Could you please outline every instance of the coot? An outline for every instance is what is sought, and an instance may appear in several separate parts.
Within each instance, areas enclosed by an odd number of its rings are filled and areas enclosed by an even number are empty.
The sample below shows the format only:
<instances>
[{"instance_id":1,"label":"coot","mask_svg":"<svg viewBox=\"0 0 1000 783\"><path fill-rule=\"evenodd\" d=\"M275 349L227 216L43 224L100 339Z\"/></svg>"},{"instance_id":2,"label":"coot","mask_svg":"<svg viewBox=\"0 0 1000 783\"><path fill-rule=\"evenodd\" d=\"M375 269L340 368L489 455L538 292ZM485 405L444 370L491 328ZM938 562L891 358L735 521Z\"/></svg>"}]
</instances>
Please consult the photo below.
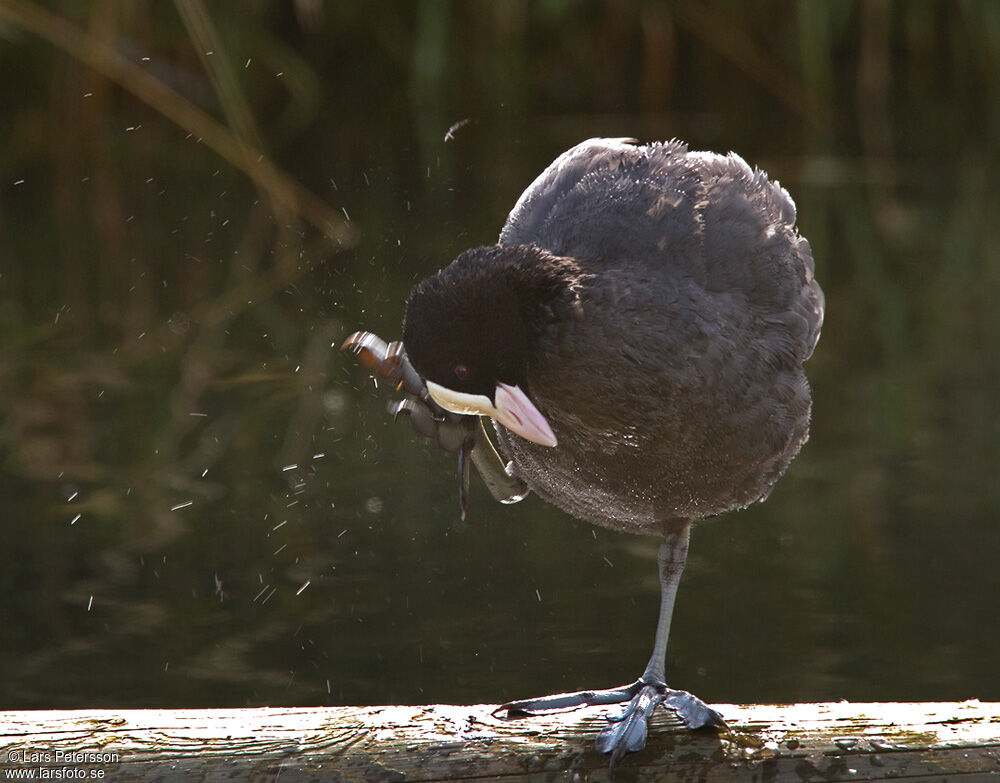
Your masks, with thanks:
<instances>
[{"instance_id":1,"label":"coot","mask_svg":"<svg viewBox=\"0 0 1000 783\"><path fill-rule=\"evenodd\" d=\"M529 186L512 210L496 245L470 249L412 290L403 325L404 350L436 403L448 411L492 417L509 472L546 500L575 516L615 530L663 537L658 556L662 603L652 656L641 678L630 686L508 702L497 711L508 718L584 705L630 702L623 715L600 734L597 748L617 759L644 746L649 714L663 702L690 727L724 725L721 715L692 694L665 685L665 656L675 592L685 563L692 521L764 500L807 437L812 396L802 366L818 342L825 300L815 279L810 244L795 229L795 205L785 189L736 155L691 151L678 140L639 146L628 139L592 139L563 153Z\"/></svg>"}]
</instances>

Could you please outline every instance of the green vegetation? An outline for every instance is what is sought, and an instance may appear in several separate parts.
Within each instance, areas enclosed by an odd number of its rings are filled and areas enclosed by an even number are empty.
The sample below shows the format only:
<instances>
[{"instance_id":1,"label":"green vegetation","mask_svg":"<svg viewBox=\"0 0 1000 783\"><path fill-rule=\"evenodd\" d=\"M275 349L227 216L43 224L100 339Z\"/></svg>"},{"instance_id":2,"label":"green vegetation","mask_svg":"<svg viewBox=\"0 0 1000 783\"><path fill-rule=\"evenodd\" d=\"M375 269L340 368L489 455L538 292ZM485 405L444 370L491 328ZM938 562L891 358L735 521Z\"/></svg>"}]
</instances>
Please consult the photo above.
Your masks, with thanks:
<instances>
[{"instance_id":1,"label":"green vegetation","mask_svg":"<svg viewBox=\"0 0 1000 783\"><path fill-rule=\"evenodd\" d=\"M0 559L1 703L14 707L484 701L551 690L624 681L644 658L657 594L644 580L656 543L596 531L534 501L502 509L477 492L470 527L456 528L454 466L390 423L364 372L328 347L358 327L395 337L408 287L466 247L492 241L519 193L555 154L587 136L683 137L694 147L736 151L773 174L794 194L828 300L828 321L809 372L817 392L812 439L766 505L702 525L678 606L671 677L713 700L1000 698L995 617L1000 589L1000 314L1000 160L1000 4L991 1L669 2L610 0L229 3L0 0L0 530L7 545ZM608 673L608 631L636 653Z\"/></svg>"}]
</instances>

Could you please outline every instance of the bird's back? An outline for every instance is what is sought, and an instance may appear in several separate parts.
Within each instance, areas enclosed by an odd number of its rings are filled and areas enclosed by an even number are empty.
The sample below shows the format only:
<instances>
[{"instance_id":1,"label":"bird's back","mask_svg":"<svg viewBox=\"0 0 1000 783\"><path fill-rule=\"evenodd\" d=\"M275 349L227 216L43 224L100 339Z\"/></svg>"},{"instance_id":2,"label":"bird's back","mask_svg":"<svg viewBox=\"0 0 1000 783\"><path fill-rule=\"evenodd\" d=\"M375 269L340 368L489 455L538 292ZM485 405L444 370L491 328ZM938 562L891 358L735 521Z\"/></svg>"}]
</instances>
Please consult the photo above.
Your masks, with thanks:
<instances>
[{"instance_id":1,"label":"bird's back","mask_svg":"<svg viewBox=\"0 0 1000 783\"><path fill-rule=\"evenodd\" d=\"M814 349L823 319L823 293L813 278L813 260L808 243L795 229L795 206L786 191L737 156L688 151L679 141L637 147L626 140L596 139L579 144L556 159L520 197L501 232L500 245L531 244L579 260L588 277L582 288L579 316L540 335L539 358L531 364L532 390L556 430L561 446L550 451L501 432L501 441L521 475L539 494L578 516L615 527L642 530L667 517L693 518L742 506L765 497L807 436L811 400L801 365Z\"/></svg>"},{"instance_id":2,"label":"bird's back","mask_svg":"<svg viewBox=\"0 0 1000 783\"><path fill-rule=\"evenodd\" d=\"M789 194L761 170L753 170L735 153L724 156L709 152L692 152L680 141L637 146L628 139L590 139L563 153L526 189L511 212L500 234L499 245L532 244L556 254L585 259L607 266L651 264L672 277L687 277L710 291L742 291L754 304L802 321L793 325L800 361L809 357L818 339L824 312L823 293L813 278L814 264L809 243L795 230L796 208Z\"/></svg>"}]
</instances>

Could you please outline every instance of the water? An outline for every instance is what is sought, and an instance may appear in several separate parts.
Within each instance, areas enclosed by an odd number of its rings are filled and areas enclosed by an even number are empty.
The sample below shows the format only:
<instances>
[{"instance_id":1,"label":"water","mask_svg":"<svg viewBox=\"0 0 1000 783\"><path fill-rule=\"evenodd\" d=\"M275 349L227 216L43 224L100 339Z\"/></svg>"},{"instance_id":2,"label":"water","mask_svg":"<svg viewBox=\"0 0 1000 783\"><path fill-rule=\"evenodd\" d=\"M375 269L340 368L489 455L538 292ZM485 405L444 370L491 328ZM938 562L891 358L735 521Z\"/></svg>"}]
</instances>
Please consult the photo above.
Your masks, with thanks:
<instances>
[{"instance_id":1,"label":"water","mask_svg":"<svg viewBox=\"0 0 1000 783\"><path fill-rule=\"evenodd\" d=\"M753 64L737 67L699 34L699 20L628 11L608 33L607 20L553 7L530 18L512 14L501 30L429 4L389 26L333 9L314 28L283 13L215 11L228 51L269 155L359 233L349 251L261 195L244 175L140 101L117 92L30 36L0 44L4 79L6 155L0 159L0 515L0 705L6 708L208 706L484 702L632 681L648 659L657 612L656 541L592 528L531 497L510 507L494 503L475 478L469 522L459 522L455 459L431 449L384 412L390 395L335 346L358 327L396 339L408 289L469 245L492 242L519 193L556 154L592 134L687 139L695 148L736 149L791 190L827 296L827 322L809 372L815 395L813 435L767 503L697 525L675 612L667 671L670 682L714 702L1000 699L995 653L1000 645L1000 461L1000 352L996 81L984 37L954 51L930 32L941 21L909 6L884 21L896 37L883 94L852 79L883 62L856 39L882 29L869 10L841 21L800 18L799 39L745 19L754 51L782 50L784 59L765 61L804 89L821 122L783 88L765 89ZM172 85L213 109L213 92L178 25L155 39L131 17L116 30ZM618 47L675 23L677 83L661 84L664 49L586 63L566 54L582 40ZM266 65L277 44L294 46L300 70ZM954 31L995 6L941 12ZM840 59L834 70L811 58L820 37ZM539 28L553 48L540 56L528 44ZM724 32L728 13L709 11L708 21ZM942 63L940 79L920 63Z\"/></svg>"}]
</instances>

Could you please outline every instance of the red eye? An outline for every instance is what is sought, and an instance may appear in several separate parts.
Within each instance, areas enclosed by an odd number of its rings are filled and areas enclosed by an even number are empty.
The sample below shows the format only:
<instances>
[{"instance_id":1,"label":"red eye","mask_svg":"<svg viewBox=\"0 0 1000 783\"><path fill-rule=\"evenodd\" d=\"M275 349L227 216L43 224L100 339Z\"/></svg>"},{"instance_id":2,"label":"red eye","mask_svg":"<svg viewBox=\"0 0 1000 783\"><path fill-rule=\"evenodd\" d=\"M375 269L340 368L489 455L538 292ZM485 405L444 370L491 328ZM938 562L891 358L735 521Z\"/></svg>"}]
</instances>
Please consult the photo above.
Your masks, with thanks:
<instances>
[{"instance_id":1,"label":"red eye","mask_svg":"<svg viewBox=\"0 0 1000 783\"><path fill-rule=\"evenodd\" d=\"M460 364L455 366L454 371L455 375L461 380L466 380L469 375L469 371L466 365Z\"/></svg>"}]
</instances>

